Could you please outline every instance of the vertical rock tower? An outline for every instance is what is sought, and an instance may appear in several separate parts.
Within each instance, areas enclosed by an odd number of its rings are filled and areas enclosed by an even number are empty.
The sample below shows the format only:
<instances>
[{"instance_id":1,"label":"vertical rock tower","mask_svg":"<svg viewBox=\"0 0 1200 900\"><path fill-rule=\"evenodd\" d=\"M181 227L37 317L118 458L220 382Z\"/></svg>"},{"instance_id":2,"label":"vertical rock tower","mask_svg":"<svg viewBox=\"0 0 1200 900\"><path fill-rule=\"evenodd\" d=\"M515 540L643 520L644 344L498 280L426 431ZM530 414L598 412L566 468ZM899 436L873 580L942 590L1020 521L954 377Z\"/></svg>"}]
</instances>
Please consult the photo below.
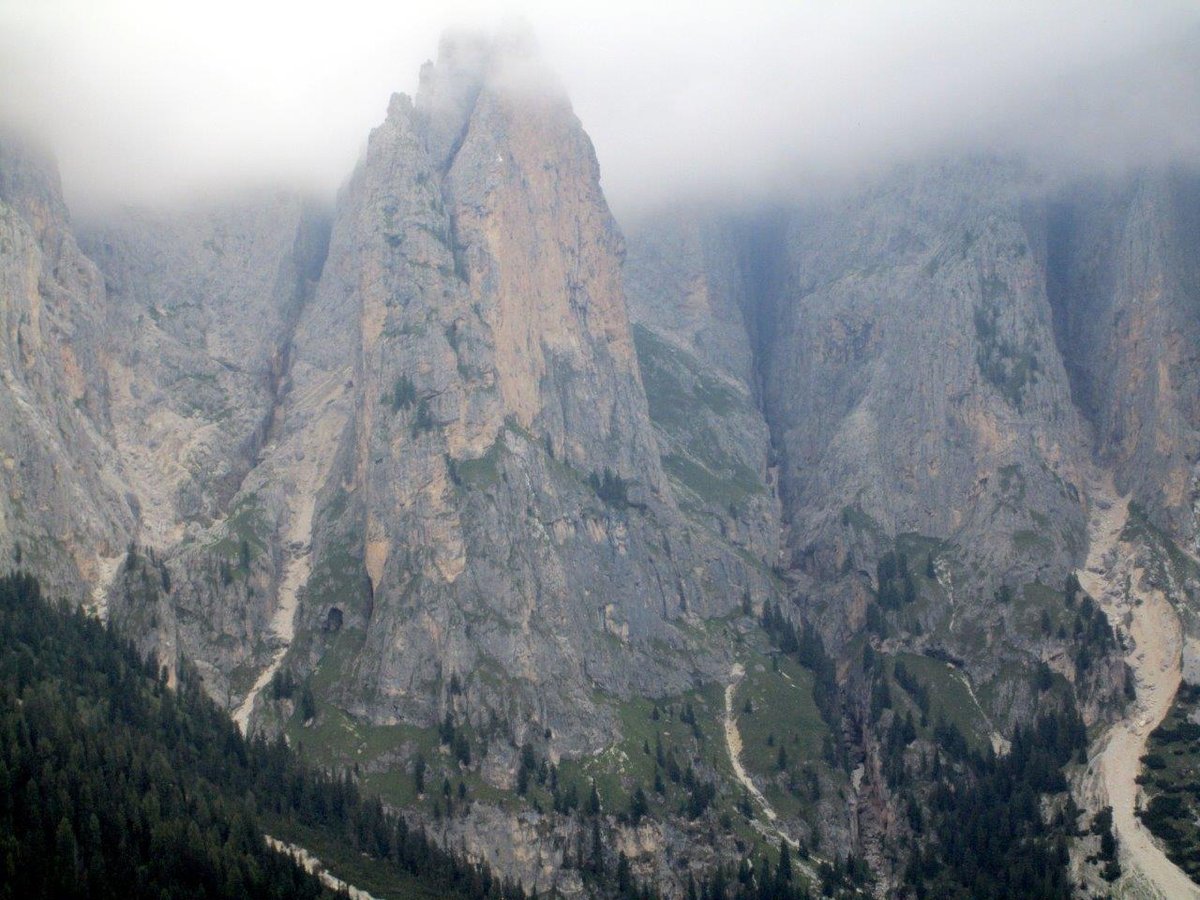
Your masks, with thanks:
<instances>
[{"instance_id":1,"label":"vertical rock tower","mask_svg":"<svg viewBox=\"0 0 1200 900\"><path fill-rule=\"evenodd\" d=\"M298 526L285 542L311 557L293 661L320 669L331 702L376 721L432 721L440 716L450 681L462 679L465 716L499 713L562 736L564 749L601 746L605 722L596 694L679 689L692 677L677 619L733 608L749 584L765 585L764 572L682 518L663 475L633 346L621 280L623 242L604 199L593 147L556 82L542 67L527 35L513 34L493 40L461 33L444 39L437 63L424 68L416 101L396 95L336 207L327 263L314 301L301 318L280 447L264 492L286 483ZM284 471L298 462L306 474L294 480Z\"/></svg>"}]
</instances>

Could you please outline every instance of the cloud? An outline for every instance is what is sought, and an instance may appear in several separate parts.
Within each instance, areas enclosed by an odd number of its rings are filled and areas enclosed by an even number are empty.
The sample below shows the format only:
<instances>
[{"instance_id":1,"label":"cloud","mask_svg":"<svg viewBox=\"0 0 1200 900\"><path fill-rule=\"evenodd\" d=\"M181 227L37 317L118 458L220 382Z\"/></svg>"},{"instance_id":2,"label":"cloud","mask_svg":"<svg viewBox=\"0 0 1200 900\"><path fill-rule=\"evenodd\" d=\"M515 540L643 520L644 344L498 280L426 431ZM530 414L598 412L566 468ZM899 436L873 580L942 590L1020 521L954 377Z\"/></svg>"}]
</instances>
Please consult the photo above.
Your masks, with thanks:
<instances>
[{"instance_id":1,"label":"cloud","mask_svg":"<svg viewBox=\"0 0 1200 900\"><path fill-rule=\"evenodd\" d=\"M0 0L0 116L37 132L58 154L69 201L77 207L174 201L185 194L271 180L331 192L348 174L371 128L382 120L391 91L414 92L420 64L434 53L442 29L463 23L489 27L514 13L527 18L596 145L607 191L618 214L631 214L677 197L699 193L755 198L807 190L923 155L977 149L1025 152L1066 167L1119 167L1167 159L1200 160L1200 9L1194 2L1078 0L987 4L925 0L907 2L635 3L530 1L522 5L452 0L445 2L256 3L246 0L175 3L158 0Z\"/></svg>"}]
</instances>

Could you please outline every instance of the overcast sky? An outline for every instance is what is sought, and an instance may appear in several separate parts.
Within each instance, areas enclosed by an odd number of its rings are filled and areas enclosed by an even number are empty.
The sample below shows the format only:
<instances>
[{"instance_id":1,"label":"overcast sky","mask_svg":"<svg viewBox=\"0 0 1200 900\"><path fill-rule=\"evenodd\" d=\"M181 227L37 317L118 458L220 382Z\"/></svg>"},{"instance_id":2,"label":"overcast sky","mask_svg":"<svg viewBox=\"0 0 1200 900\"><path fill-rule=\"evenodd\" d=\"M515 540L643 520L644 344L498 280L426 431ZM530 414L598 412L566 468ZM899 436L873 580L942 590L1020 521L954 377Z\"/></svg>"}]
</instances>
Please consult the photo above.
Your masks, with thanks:
<instances>
[{"instance_id":1,"label":"overcast sky","mask_svg":"<svg viewBox=\"0 0 1200 900\"><path fill-rule=\"evenodd\" d=\"M420 63L434 55L441 30L458 24L490 28L512 15L527 19L597 147L606 190L619 216L698 191L755 196L781 190L800 192L926 154L981 147L1037 153L1073 170L1176 158L1200 161L1200 2L1193 0L990 2L980 0L621 3L616 0L538 2L300 2L123 0L0 0L0 117L37 131L58 156L68 199L77 209L170 200L221 184L273 181L332 191L347 176L371 128L382 120L391 91L413 92Z\"/></svg>"}]
</instances>

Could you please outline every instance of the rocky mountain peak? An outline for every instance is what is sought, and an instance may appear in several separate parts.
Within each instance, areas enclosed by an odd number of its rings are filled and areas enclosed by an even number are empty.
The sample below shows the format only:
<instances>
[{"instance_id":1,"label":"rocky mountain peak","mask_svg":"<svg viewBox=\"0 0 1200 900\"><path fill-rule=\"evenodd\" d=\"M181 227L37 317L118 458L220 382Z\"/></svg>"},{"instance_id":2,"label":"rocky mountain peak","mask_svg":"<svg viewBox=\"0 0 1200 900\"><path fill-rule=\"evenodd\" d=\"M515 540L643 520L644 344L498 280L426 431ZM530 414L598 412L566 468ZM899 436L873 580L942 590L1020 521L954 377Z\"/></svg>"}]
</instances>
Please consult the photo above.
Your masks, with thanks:
<instances>
[{"instance_id":1,"label":"rocky mountain peak","mask_svg":"<svg viewBox=\"0 0 1200 900\"><path fill-rule=\"evenodd\" d=\"M422 120L426 146L436 167L443 171L447 169L468 127L472 111L481 92L553 96L565 101L565 94L554 75L542 64L536 41L528 26L517 21L492 34L478 30L460 29L447 32L440 41L436 63L429 60L421 69L415 107Z\"/></svg>"},{"instance_id":2,"label":"rocky mountain peak","mask_svg":"<svg viewBox=\"0 0 1200 900\"><path fill-rule=\"evenodd\" d=\"M58 168L51 154L28 137L0 126L0 201L19 211L41 236L51 227L69 225L69 214L63 198Z\"/></svg>"},{"instance_id":3,"label":"rocky mountain peak","mask_svg":"<svg viewBox=\"0 0 1200 900\"><path fill-rule=\"evenodd\" d=\"M461 330L480 329L495 356L487 376L500 399L486 436L463 435L462 445L481 449L489 445L503 419L510 417L580 465L595 469L614 464L629 477L636 468L644 481L656 487L660 481L645 411L628 405L639 387L618 388L619 406L602 412L601 449L569 435L571 417L595 415L564 382L586 375L588 381L631 383L638 378L620 274L625 247L602 194L594 150L559 86L539 60L531 38L519 30L491 38L471 31L445 37L436 63L425 66L415 102L393 97L387 121L374 133L370 151L355 181L387 210L393 221L422 219L426 233L443 234L456 277L450 293L465 292L466 315L445 323ZM609 458L616 447L632 447L622 460ZM404 247L415 247L426 239L412 233Z\"/></svg>"}]
</instances>

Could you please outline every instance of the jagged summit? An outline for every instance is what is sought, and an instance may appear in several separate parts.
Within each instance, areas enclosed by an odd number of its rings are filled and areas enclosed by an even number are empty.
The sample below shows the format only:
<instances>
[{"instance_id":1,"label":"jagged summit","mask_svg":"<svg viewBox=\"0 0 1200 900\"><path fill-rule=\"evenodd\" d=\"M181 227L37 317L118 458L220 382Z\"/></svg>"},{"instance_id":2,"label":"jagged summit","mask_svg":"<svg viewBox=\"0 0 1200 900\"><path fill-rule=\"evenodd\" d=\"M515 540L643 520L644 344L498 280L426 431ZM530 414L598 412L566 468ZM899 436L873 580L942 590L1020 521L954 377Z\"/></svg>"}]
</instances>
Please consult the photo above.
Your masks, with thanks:
<instances>
[{"instance_id":1,"label":"jagged summit","mask_svg":"<svg viewBox=\"0 0 1200 900\"><path fill-rule=\"evenodd\" d=\"M422 123L425 143L435 167L443 171L448 168L468 126L469 118L481 92L521 97L528 103L552 101L569 109L565 91L557 78L542 62L533 32L525 22L515 21L493 33L466 29L449 31L441 38L436 62L429 61L422 66L417 94L412 104Z\"/></svg>"},{"instance_id":2,"label":"jagged summit","mask_svg":"<svg viewBox=\"0 0 1200 900\"><path fill-rule=\"evenodd\" d=\"M551 405L543 397L554 369L547 356L555 354L595 378L611 365L617 378L637 378L619 271L624 246L601 193L594 150L564 96L552 90L526 91L511 74L515 67L541 68L533 59L529 39L519 36L491 38L472 32L444 38L438 64L426 67L415 105L393 97L387 121L374 134L367 158L357 177L367 191L392 194L386 201L396 217L428 215L422 196L397 192L393 177L401 166L434 187L441 221L432 227L445 230L457 275L479 301L473 305L480 310L502 361L494 370L504 412L569 456L584 452L580 438L568 440L561 417L583 414L569 405L570 390ZM579 464L595 467L614 447L629 446L638 454L638 480L658 485L657 457L636 434L644 410L608 415L608 429L627 430L625 438L614 437L596 460L578 459ZM622 474L632 478L632 459L619 461ZM551 78L539 76L539 84L552 84Z\"/></svg>"},{"instance_id":3,"label":"jagged summit","mask_svg":"<svg viewBox=\"0 0 1200 900\"><path fill-rule=\"evenodd\" d=\"M0 202L17 209L40 233L51 227L66 227L70 225L70 215L63 197L59 171L52 153L29 136L0 123Z\"/></svg>"}]
</instances>

